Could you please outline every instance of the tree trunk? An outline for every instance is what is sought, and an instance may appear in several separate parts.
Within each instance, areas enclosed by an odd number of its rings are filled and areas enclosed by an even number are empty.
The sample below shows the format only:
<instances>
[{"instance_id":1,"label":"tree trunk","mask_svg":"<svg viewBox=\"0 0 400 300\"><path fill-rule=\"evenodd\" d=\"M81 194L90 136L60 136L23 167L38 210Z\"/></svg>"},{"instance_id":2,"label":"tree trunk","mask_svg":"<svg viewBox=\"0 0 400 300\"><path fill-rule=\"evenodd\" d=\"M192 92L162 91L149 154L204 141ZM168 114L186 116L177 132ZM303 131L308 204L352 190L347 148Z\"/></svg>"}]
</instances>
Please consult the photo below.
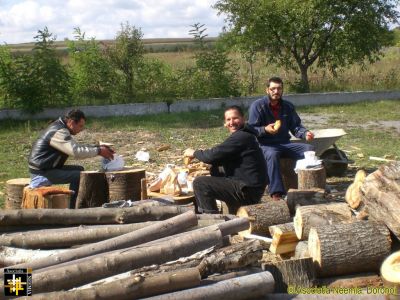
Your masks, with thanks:
<instances>
[{"instance_id":1,"label":"tree trunk","mask_svg":"<svg viewBox=\"0 0 400 300\"><path fill-rule=\"evenodd\" d=\"M391 248L391 243L390 234L387 228L382 224L365 221L361 221L350 224L337 224L314 228L310 230L308 243L310 256L312 257L316 267L317 273L322 277L351 274L361 272L377 272L384 258L389 255Z\"/></svg>"},{"instance_id":2,"label":"tree trunk","mask_svg":"<svg viewBox=\"0 0 400 300\"><path fill-rule=\"evenodd\" d=\"M279 225L271 226L269 228L272 237L272 241L271 245L269 249L273 254L279 254L290 253L294 251L299 240L296 235L293 223L287 223Z\"/></svg>"},{"instance_id":3,"label":"tree trunk","mask_svg":"<svg viewBox=\"0 0 400 300\"><path fill-rule=\"evenodd\" d=\"M75 208L79 208L98 207L105 203L109 202L109 190L105 174L104 172L88 171L82 171L80 174L80 178L79 191L77 197L76 204Z\"/></svg>"},{"instance_id":4,"label":"tree trunk","mask_svg":"<svg viewBox=\"0 0 400 300\"><path fill-rule=\"evenodd\" d=\"M258 234L264 236L268 235L268 227L274 225L286 223L290 222L290 215L289 210L285 201L281 200L282 201L271 201L253 205L244 206L240 207L236 216L248 218L250 222L250 226L248 230L238 233L242 235L251 234Z\"/></svg>"},{"instance_id":5,"label":"tree trunk","mask_svg":"<svg viewBox=\"0 0 400 300\"><path fill-rule=\"evenodd\" d=\"M145 178L145 169L136 169L134 170L129 170L110 172L105 173L109 188L109 195L110 201L121 200L141 200L141 179Z\"/></svg>"},{"instance_id":6,"label":"tree trunk","mask_svg":"<svg viewBox=\"0 0 400 300\"><path fill-rule=\"evenodd\" d=\"M213 284L171 293L148 298L148 300L171 300L180 299L203 300L205 299L210 300L215 300L228 299L232 300L249 299L257 299L265 295L273 292L274 288L274 280L272 276L269 272L262 272L258 273L226 280Z\"/></svg>"},{"instance_id":7,"label":"tree trunk","mask_svg":"<svg viewBox=\"0 0 400 300\"><path fill-rule=\"evenodd\" d=\"M384 222L399 241L400 239L400 162L394 162L387 165L380 166L379 169L367 176L364 183L361 188L362 196L362 201L365 203L369 216L376 221Z\"/></svg>"},{"instance_id":8,"label":"tree trunk","mask_svg":"<svg viewBox=\"0 0 400 300\"><path fill-rule=\"evenodd\" d=\"M25 225L70 225L93 224L97 224L134 223L166 219L173 216L180 214L188 210L186 207L172 206L145 207L140 207L117 208L89 208L76 210L74 209L37 209L15 210L0 210L0 227L14 225L18 226Z\"/></svg>"},{"instance_id":9,"label":"tree trunk","mask_svg":"<svg viewBox=\"0 0 400 300\"><path fill-rule=\"evenodd\" d=\"M137 299L170 292L183 289L191 288L200 285L200 275L197 268L190 268L156 275L150 277L138 275L115 281L108 283L97 285L90 288L67 291L38 294L33 295L35 299L41 299L46 300L50 299L63 300L107 299L111 300L118 299Z\"/></svg>"},{"instance_id":10,"label":"tree trunk","mask_svg":"<svg viewBox=\"0 0 400 300\"><path fill-rule=\"evenodd\" d=\"M382 280L377 274L373 273L362 273L360 274L354 274L346 276L326 278L320 279L318 281L318 286L325 286L331 288L359 288L378 287L383 286Z\"/></svg>"},{"instance_id":11,"label":"tree trunk","mask_svg":"<svg viewBox=\"0 0 400 300\"><path fill-rule=\"evenodd\" d=\"M309 81L308 76L308 65L299 64L299 66L301 74L301 91L305 93L309 93L310 91Z\"/></svg>"},{"instance_id":12,"label":"tree trunk","mask_svg":"<svg viewBox=\"0 0 400 300\"><path fill-rule=\"evenodd\" d=\"M326 181L326 172L324 167L322 166L323 167L319 167L307 169L300 169L298 172L298 189L301 190L306 190L316 188L325 189Z\"/></svg>"},{"instance_id":13,"label":"tree trunk","mask_svg":"<svg viewBox=\"0 0 400 300\"><path fill-rule=\"evenodd\" d=\"M195 213L190 211L166 220L123 235L95 243L86 245L78 248L71 249L62 253L46 258L36 260L27 264L13 266L16 268L31 268L36 270L70 261L89 256L114 250L121 249L138 245L155 240L181 232L185 229L198 224Z\"/></svg>"},{"instance_id":14,"label":"tree trunk","mask_svg":"<svg viewBox=\"0 0 400 300\"><path fill-rule=\"evenodd\" d=\"M286 191L290 189L297 189L298 185L298 177L294 170L294 169L296 165L296 160L288 158L281 158L280 161L280 165L282 180Z\"/></svg>"},{"instance_id":15,"label":"tree trunk","mask_svg":"<svg viewBox=\"0 0 400 300\"><path fill-rule=\"evenodd\" d=\"M11 179L7 181L6 182L6 186L5 209L20 209L21 207L24 187L25 187L30 184L30 178L20 178L16 179Z\"/></svg>"},{"instance_id":16,"label":"tree trunk","mask_svg":"<svg viewBox=\"0 0 400 300\"><path fill-rule=\"evenodd\" d=\"M281 261L271 264L263 265L263 269L270 272L273 276L275 281L275 292L287 292L289 286L296 286L304 288L310 287L314 286L315 282L315 272L313 263L312 258L304 258L300 259L293 259Z\"/></svg>"},{"instance_id":17,"label":"tree trunk","mask_svg":"<svg viewBox=\"0 0 400 300\"><path fill-rule=\"evenodd\" d=\"M286 199L291 215L294 215L297 207L300 206L310 205L321 204L329 202L329 201L325 196L326 194L324 189L315 188L311 189L303 190L293 189L289 189L287 193L287 199Z\"/></svg>"},{"instance_id":18,"label":"tree trunk","mask_svg":"<svg viewBox=\"0 0 400 300\"><path fill-rule=\"evenodd\" d=\"M222 237L221 233L218 229L205 234L202 231L189 233L185 234L184 238L178 237L159 243L154 246L144 246L133 248L130 251L125 249L104 254L92 259L84 259L73 264L69 264L51 269L46 271L33 272L32 278L35 283L35 293L47 292L73 288L79 286L107 277L147 265L154 264L158 264L177 259L208 248L222 244Z\"/></svg>"},{"instance_id":19,"label":"tree trunk","mask_svg":"<svg viewBox=\"0 0 400 300\"><path fill-rule=\"evenodd\" d=\"M297 237L301 240L305 240L308 238L309 232L312 227L318 227L326 225L336 224L343 223L349 223L353 222L352 215L351 211L347 203L330 203L328 204L323 204L306 206L298 207L294 219L294 226Z\"/></svg>"},{"instance_id":20,"label":"tree trunk","mask_svg":"<svg viewBox=\"0 0 400 300\"><path fill-rule=\"evenodd\" d=\"M399 251L392 253L390 256L385 259L381 267L381 274L383 282L386 287L396 288L397 290L397 295L399 295L400 293L400 251Z\"/></svg>"}]
</instances>

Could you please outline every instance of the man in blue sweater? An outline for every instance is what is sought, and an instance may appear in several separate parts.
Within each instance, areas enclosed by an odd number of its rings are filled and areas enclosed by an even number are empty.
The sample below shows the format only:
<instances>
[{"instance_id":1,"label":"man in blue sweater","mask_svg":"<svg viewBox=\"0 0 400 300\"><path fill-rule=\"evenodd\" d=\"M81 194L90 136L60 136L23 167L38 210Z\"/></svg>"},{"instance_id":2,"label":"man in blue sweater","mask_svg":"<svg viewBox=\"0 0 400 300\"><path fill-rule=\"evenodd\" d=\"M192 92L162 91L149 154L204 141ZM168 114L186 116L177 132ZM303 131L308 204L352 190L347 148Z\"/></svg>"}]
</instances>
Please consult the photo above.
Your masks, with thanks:
<instances>
[{"instance_id":1,"label":"man in blue sweater","mask_svg":"<svg viewBox=\"0 0 400 300\"><path fill-rule=\"evenodd\" d=\"M310 141L314 139L314 134L303 126L300 118L296 112L294 105L290 102L282 99L283 89L283 82L281 78L277 77L273 77L268 80L266 91L267 96L253 102L249 110L249 125L257 131L257 137L264 155L269 179L268 190L273 200L279 200L286 192L283 183L280 170L280 158L282 157L295 159L296 160L304 158L304 151L313 151L313 146L309 144L297 143L290 143L290 136L289 131L296 137Z\"/></svg>"},{"instance_id":2,"label":"man in blue sweater","mask_svg":"<svg viewBox=\"0 0 400 300\"><path fill-rule=\"evenodd\" d=\"M267 182L267 177L263 154L257 141L254 130L246 125L243 112L239 106L231 106L225 110L224 117L224 125L231 134L224 142L212 148L204 150L195 150L190 148L185 150L184 156L192 158L194 157L201 161L212 165L210 172L212 176L204 176L196 177L193 183L193 188L196 200L197 208L197 212L204 213L218 213L216 199L224 201L227 205L231 214L235 214L237 210L240 206L258 203L264 193Z\"/></svg>"}]
</instances>

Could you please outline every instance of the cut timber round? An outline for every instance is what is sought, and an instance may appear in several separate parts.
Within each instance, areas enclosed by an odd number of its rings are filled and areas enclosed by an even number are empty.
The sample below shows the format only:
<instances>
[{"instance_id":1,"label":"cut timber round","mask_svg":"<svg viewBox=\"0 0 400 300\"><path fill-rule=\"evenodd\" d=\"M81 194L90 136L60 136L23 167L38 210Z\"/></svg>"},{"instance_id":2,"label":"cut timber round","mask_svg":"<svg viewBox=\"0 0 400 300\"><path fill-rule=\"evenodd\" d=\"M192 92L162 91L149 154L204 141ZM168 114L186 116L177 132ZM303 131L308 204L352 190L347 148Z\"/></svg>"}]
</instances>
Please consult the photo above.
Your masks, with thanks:
<instances>
[{"instance_id":1,"label":"cut timber round","mask_svg":"<svg viewBox=\"0 0 400 300\"><path fill-rule=\"evenodd\" d=\"M381 267L381 276L385 286L398 288L397 289L398 293L400 293L400 251L399 251L392 253L390 256L385 259Z\"/></svg>"},{"instance_id":2,"label":"cut timber round","mask_svg":"<svg viewBox=\"0 0 400 300\"><path fill-rule=\"evenodd\" d=\"M389 231L384 224L365 221L360 221L349 224L337 224L316 228L311 228L308 241L309 253L313 260L319 277L330 277L338 275L343 275L361 272L378 271L381 264L385 257L389 255L391 250L391 240Z\"/></svg>"},{"instance_id":3,"label":"cut timber round","mask_svg":"<svg viewBox=\"0 0 400 300\"><path fill-rule=\"evenodd\" d=\"M288 207L285 201L282 200L278 201L274 201L264 202L259 204L244 206L240 207L237 212L237 216L242 217L248 218L250 222L250 226L248 230L242 231L239 233L240 235L253 234L257 234L265 236L269 234L269 226L286 223L290 222L290 215Z\"/></svg>"},{"instance_id":4,"label":"cut timber round","mask_svg":"<svg viewBox=\"0 0 400 300\"><path fill-rule=\"evenodd\" d=\"M6 184L6 194L5 209L20 209L21 207L23 195L23 191L24 187L30 184L30 178L18 178L16 179L12 179L7 181Z\"/></svg>"},{"instance_id":5,"label":"cut timber round","mask_svg":"<svg viewBox=\"0 0 400 300\"><path fill-rule=\"evenodd\" d=\"M124 200L141 200L141 179L145 177L145 169L133 169L131 170L127 170L111 172L106 172L106 176L109 188L109 201Z\"/></svg>"},{"instance_id":6,"label":"cut timber round","mask_svg":"<svg viewBox=\"0 0 400 300\"><path fill-rule=\"evenodd\" d=\"M299 190L303 190L317 188L325 189L326 181L326 174L325 169L322 165L322 167L319 167L307 169L300 169L298 172L298 188Z\"/></svg>"},{"instance_id":7,"label":"cut timber round","mask_svg":"<svg viewBox=\"0 0 400 300\"><path fill-rule=\"evenodd\" d=\"M346 223L351 223L353 220L351 211L347 203L331 203L327 204L322 204L305 206L301 206L296 209L296 213L294 219L294 228L298 239L303 240L307 239L310 231L311 227L318 227L326 225Z\"/></svg>"},{"instance_id":8,"label":"cut timber round","mask_svg":"<svg viewBox=\"0 0 400 300\"><path fill-rule=\"evenodd\" d=\"M109 198L109 191L107 182L105 174L103 172L91 171L82 171L80 174L80 181L79 190L78 194L75 208L79 208L98 207L103 205L101 204L107 203Z\"/></svg>"}]
</instances>

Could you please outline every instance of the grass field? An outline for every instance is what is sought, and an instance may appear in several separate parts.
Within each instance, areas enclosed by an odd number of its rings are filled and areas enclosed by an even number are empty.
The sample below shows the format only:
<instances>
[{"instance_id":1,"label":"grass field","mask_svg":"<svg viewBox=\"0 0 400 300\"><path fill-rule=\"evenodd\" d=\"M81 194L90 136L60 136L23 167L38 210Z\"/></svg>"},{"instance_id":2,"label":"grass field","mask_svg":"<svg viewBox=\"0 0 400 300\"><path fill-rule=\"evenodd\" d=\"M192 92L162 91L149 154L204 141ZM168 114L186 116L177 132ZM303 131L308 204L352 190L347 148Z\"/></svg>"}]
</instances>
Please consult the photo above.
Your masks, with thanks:
<instances>
[{"instance_id":1,"label":"grass field","mask_svg":"<svg viewBox=\"0 0 400 300\"><path fill-rule=\"evenodd\" d=\"M148 171L156 173L164 167L166 163L182 164L182 151L188 147L197 148L205 148L210 147L220 142L227 136L227 132L222 126L222 110L205 112L194 112L126 117L119 117L96 119L88 119L87 129L78 135L77 139L82 142L91 143L99 140L116 144L115 148L118 154L124 155L126 166L143 167ZM350 166L347 178L341 180L348 184L351 180L355 169L362 167L372 172L381 162L369 160L369 156L400 158L400 127L390 126L391 122L396 125L400 120L399 101L380 101L376 102L364 102L348 105L298 107L298 111L306 126L311 129L324 128L344 128L348 134L337 141L338 148L345 151L349 158L354 160L355 164ZM4 203L5 182L9 179L28 176L27 159L32 143L36 138L39 131L46 127L46 121L0 121L0 205ZM70 159L69 163L78 163L84 165L87 170L98 170L102 161L98 158L83 160L79 162ZM138 150L146 150L150 152L151 161L142 164L133 157ZM167 143L171 147L168 151L157 152L156 148ZM318 119L320 122L313 121Z\"/></svg>"}]
</instances>

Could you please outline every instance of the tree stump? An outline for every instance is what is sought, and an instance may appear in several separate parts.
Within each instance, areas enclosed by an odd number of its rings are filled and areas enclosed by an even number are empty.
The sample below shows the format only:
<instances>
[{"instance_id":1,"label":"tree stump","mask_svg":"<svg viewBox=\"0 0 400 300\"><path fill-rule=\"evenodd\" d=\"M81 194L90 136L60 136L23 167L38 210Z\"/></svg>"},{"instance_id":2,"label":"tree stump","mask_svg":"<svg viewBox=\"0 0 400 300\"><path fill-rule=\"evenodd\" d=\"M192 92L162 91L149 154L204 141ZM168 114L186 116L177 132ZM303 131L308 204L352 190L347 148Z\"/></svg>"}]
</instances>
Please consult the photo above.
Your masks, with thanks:
<instances>
[{"instance_id":1,"label":"tree stump","mask_svg":"<svg viewBox=\"0 0 400 300\"><path fill-rule=\"evenodd\" d=\"M289 210L285 201L281 200L279 201L271 201L253 205L244 206L240 207L237 212L237 216L246 218L250 221L250 225L248 230L242 231L239 233L240 235L253 234L258 234L264 236L268 235L269 231L269 226L286 223L290 222L290 215Z\"/></svg>"},{"instance_id":2,"label":"tree stump","mask_svg":"<svg viewBox=\"0 0 400 300\"><path fill-rule=\"evenodd\" d=\"M289 158L281 158L280 161L280 165L282 180L286 191L290 189L297 189L298 187L298 177L294 170L297 161Z\"/></svg>"},{"instance_id":3,"label":"tree stump","mask_svg":"<svg viewBox=\"0 0 400 300\"><path fill-rule=\"evenodd\" d=\"M21 207L23 195L23 191L25 186L29 185L30 181L30 178L19 178L17 179L11 179L6 182L6 192L5 209L20 209Z\"/></svg>"},{"instance_id":4,"label":"tree stump","mask_svg":"<svg viewBox=\"0 0 400 300\"><path fill-rule=\"evenodd\" d=\"M107 203L109 199L109 189L106 178L105 173L101 172L93 171L82 171L80 176L80 180L79 191L77 197L75 208L81 208L98 207L103 205L101 204Z\"/></svg>"},{"instance_id":5,"label":"tree stump","mask_svg":"<svg viewBox=\"0 0 400 300\"><path fill-rule=\"evenodd\" d=\"M330 277L340 275L352 274L362 272L377 272L383 260L390 254L391 248L391 240L389 231L384 224L365 221L361 221L349 224L336 224L315 228L311 228L308 241L309 253L313 260L319 277Z\"/></svg>"},{"instance_id":6,"label":"tree stump","mask_svg":"<svg viewBox=\"0 0 400 300\"><path fill-rule=\"evenodd\" d=\"M352 215L351 211L347 203L330 203L328 204L323 204L306 206L298 207L294 219L294 228L297 236L300 240L304 240L308 238L309 232L312 227L318 227L326 225L336 224L343 223L349 223L353 222Z\"/></svg>"},{"instance_id":7,"label":"tree stump","mask_svg":"<svg viewBox=\"0 0 400 300\"><path fill-rule=\"evenodd\" d=\"M270 272L273 276L275 281L275 292L282 292L286 293L289 286L296 286L304 288L310 287L314 286L315 280L315 271L313 263L312 258L304 258L300 259L293 259L281 261L276 262L272 264L262 265L263 269Z\"/></svg>"},{"instance_id":8,"label":"tree stump","mask_svg":"<svg viewBox=\"0 0 400 300\"><path fill-rule=\"evenodd\" d=\"M317 188L325 189L326 181L326 172L324 167L322 166L323 167L319 167L307 169L300 169L298 172L298 189L300 190L304 190L308 189Z\"/></svg>"},{"instance_id":9,"label":"tree stump","mask_svg":"<svg viewBox=\"0 0 400 300\"><path fill-rule=\"evenodd\" d=\"M122 200L141 200L141 179L145 177L145 169L133 169L131 170L127 170L110 172L106 172L106 178L108 183L109 191L109 201Z\"/></svg>"}]
</instances>

